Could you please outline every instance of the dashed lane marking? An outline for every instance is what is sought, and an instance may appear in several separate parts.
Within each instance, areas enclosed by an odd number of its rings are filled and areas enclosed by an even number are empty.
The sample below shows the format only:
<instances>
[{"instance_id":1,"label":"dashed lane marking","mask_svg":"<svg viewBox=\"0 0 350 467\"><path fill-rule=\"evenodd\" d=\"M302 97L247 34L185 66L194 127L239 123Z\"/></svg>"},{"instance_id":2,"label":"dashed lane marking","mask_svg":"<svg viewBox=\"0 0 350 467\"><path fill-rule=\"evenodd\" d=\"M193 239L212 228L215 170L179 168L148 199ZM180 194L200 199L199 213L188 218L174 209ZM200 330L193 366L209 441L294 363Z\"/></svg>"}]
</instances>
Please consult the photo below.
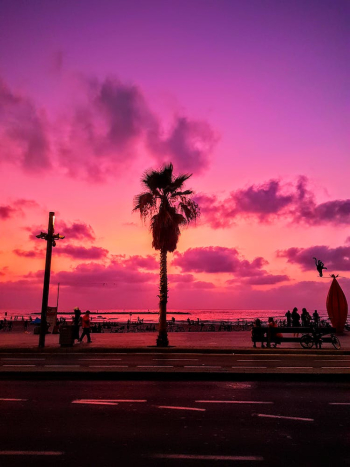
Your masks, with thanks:
<instances>
[{"instance_id":1,"label":"dashed lane marking","mask_svg":"<svg viewBox=\"0 0 350 467\"><path fill-rule=\"evenodd\" d=\"M37 365L29 364L5 364L1 366L6 367L17 367L15 368L22 367L34 367Z\"/></svg>"},{"instance_id":2,"label":"dashed lane marking","mask_svg":"<svg viewBox=\"0 0 350 467\"><path fill-rule=\"evenodd\" d=\"M106 357L108 358L81 358L77 360L84 361L107 361L105 360L112 361L120 361L123 359L119 358L112 358Z\"/></svg>"},{"instance_id":3,"label":"dashed lane marking","mask_svg":"<svg viewBox=\"0 0 350 467\"><path fill-rule=\"evenodd\" d=\"M126 365L89 365L89 368L127 368L130 366Z\"/></svg>"},{"instance_id":4,"label":"dashed lane marking","mask_svg":"<svg viewBox=\"0 0 350 467\"><path fill-rule=\"evenodd\" d=\"M184 358L154 358L153 361L197 361L200 359Z\"/></svg>"},{"instance_id":5,"label":"dashed lane marking","mask_svg":"<svg viewBox=\"0 0 350 467\"><path fill-rule=\"evenodd\" d=\"M77 400L72 401L72 403L85 403L94 402L113 403L144 403L148 401L144 399L141 400L137 399L79 399Z\"/></svg>"},{"instance_id":6,"label":"dashed lane marking","mask_svg":"<svg viewBox=\"0 0 350 467\"><path fill-rule=\"evenodd\" d=\"M173 368L173 366L166 365L160 366L162 365L156 366L158 365L138 365L137 368Z\"/></svg>"},{"instance_id":7,"label":"dashed lane marking","mask_svg":"<svg viewBox=\"0 0 350 467\"><path fill-rule=\"evenodd\" d=\"M350 405L350 402L330 402L329 405Z\"/></svg>"},{"instance_id":8,"label":"dashed lane marking","mask_svg":"<svg viewBox=\"0 0 350 467\"><path fill-rule=\"evenodd\" d=\"M28 399L12 398L0 398L0 401L27 401Z\"/></svg>"},{"instance_id":9,"label":"dashed lane marking","mask_svg":"<svg viewBox=\"0 0 350 467\"><path fill-rule=\"evenodd\" d=\"M284 416L277 415L263 414L256 414L258 417L269 418L285 419L290 420L304 421L313 422L314 420L315 419L307 418L296 417Z\"/></svg>"},{"instance_id":10,"label":"dashed lane marking","mask_svg":"<svg viewBox=\"0 0 350 467\"><path fill-rule=\"evenodd\" d=\"M334 366L332 367L320 367L323 369L350 369L350 367L348 366L343 366L345 367L339 366Z\"/></svg>"},{"instance_id":11,"label":"dashed lane marking","mask_svg":"<svg viewBox=\"0 0 350 467\"><path fill-rule=\"evenodd\" d=\"M257 362L255 363L264 362L278 362L282 360L278 359L258 359L260 360L252 359L237 359L237 362Z\"/></svg>"},{"instance_id":12,"label":"dashed lane marking","mask_svg":"<svg viewBox=\"0 0 350 467\"><path fill-rule=\"evenodd\" d=\"M18 451L2 450L4 451L0 451L0 456L14 456L18 455L25 456L59 456L64 455L64 452L60 451Z\"/></svg>"},{"instance_id":13,"label":"dashed lane marking","mask_svg":"<svg viewBox=\"0 0 350 467\"><path fill-rule=\"evenodd\" d=\"M62 367L67 368L80 367L80 365L76 365L74 364L70 365L62 364L48 364L43 366L48 367Z\"/></svg>"},{"instance_id":14,"label":"dashed lane marking","mask_svg":"<svg viewBox=\"0 0 350 467\"><path fill-rule=\"evenodd\" d=\"M289 366L279 366L275 368L280 369L311 369L314 367L310 366L303 366L299 367Z\"/></svg>"},{"instance_id":15,"label":"dashed lane marking","mask_svg":"<svg viewBox=\"0 0 350 467\"><path fill-rule=\"evenodd\" d=\"M96 405L106 405L115 406L119 404L114 402L94 401L82 401L76 400L78 401L72 401L73 404L79 404Z\"/></svg>"},{"instance_id":16,"label":"dashed lane marking","mask_svg":"<svg viewBox=\"0 0 350 467\"><path fill-rule=\"evenodd\" d=\"M230 368L237 369L265 369L268 367L264 366L233 366Z\"/></svg>"},{"instance_id":17,"label":"dashed lane marking","mask_svg":"<svg viewBox=\"0 0 350 467\"><path fill-rule=\"evenodd\" d=\"M37 361L40 360L47 360L44 358L13 358L7 357L9 358L3 358L0 360L13 361L21 361L21 362L33 360Z\"/></svg>"},{"instance_id":18,"label":"dashed lane marking","mask_svg":"<svg viewBox=\"0 0 350 467\"><path fill-rule=\"evenodd\" d=\"M199 368L203 369L210 368L223 368L220 366L216 366L201 364L203 365L188 365L186 366L185 364L184 368Z\"/></svg>"},{"instance_id":19,"label":"dashed lane marking","mask_svg":"<svg viewBox=\"0 0 350 467\"><path fill-rule=\"evenodd\" d=\"M194 402L199 403L205 403L232 404L273 404L273 402L269 401L258 401L238 400L197 400Z\"/></svg>"},{"instance_id":20,"label":"dashed lane marking","mask_svg":"<svg viewBox=\"0 0 350 467\"><path fill-rule=\"evenodd\" d=\"M206 409L198 408L187 407L173 406L158 406L158 408L165 409L183 410L196 411L206 411Z\"/></svg>"},{"instance_id":21,"label":"dashed lane marking","mask_svg":"<svg viewBox=\"0 0 350 467\"><path fill-rule=\"evenodd\" d=\"M265 459L260 456L236 456L214 455L199 455L177 454L155 454L148 457L163 459L178 459L197 460L201 460L205 461L209 460L218 461L262 461Z\"/></svg>"}]
</instances>

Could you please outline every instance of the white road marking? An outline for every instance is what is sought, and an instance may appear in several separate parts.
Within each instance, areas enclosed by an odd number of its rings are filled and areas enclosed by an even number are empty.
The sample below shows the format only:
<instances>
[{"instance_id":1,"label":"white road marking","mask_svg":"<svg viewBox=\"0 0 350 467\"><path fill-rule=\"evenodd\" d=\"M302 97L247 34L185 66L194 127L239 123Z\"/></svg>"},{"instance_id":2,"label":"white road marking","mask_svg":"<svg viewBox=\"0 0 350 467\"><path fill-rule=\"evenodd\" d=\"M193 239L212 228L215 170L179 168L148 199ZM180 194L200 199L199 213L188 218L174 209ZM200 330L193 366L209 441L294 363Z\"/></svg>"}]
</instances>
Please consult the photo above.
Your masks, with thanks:
<instances>
[{"instance_id":1,"label":"white road marking","mask_svg":"<svg viewBox=\"0 0 350 467\"><path fill-rule=\"evenodd\" d=\"M321 359L317 361L325 361L327 362L338 361L336 362L341 361L350 361L350 359Z\"/></svg>"},{"instance_id":2,"label":"white road marking","mask_svg":"<svg viewBox=\"0 0 350 467\"><path fill-rule=\"evenodd\" d=\"M340 402L342 403L336 402L330 402L329 405L350 405L350 402Z\"/></svg>"},{"instance_id":3,"label":"white road marking","mask_svg":"<svg viewBox=\"0 0 350 467\"><path fill-rule=\"evenodd\" d=\"M291 366L279 366L275 368L280 369L311 369L314 367L310 366L295 367Z\"/></svg>"},{"instance_id":4,"label":"white road marking","mask_svg":"<svg viewBox=\"0 0 350 467\"><path fill-rule=\"evenodd\" d=\"M335 366L333 367L320 367L323 369L350 369L350 367L343 367L339 366Z\"/></svg>"},{"instance_id":5,"label":"white road marking","mask_svg":"<svg viewBox=\"0 0 350 467\"><path fill-rule=\"evenodd\" d=\"M258 359L260 360L252 359L237 359L237 363L238 361L245 362L257 362L255 363L264 362L277 362L282 360L276 359Z\"/></svg>"},{"instance_id":6,"label":"white road marking","mask_svg":"<svg viewBox=\"0 0 350 467\"><path fill-rule=\"evenodd\" d=\"M130 367L127 365L89 365L89 368L125 368Z\"/></svg>"},{"instance_id":7,"label":"white road marking","mask_svg":"<svg viewBox=\"0 0 350 467\"><path fill-rule=\"evenodd\" d=\"M5 364L1 366L5 367L34 367L37 365L27 364Z\"/></svg>"},{"instance_id":8,"label":"white road marking","mask_svg":"<svg viewBox=\"0 0 350 467\"><path fill-rule=\"evenodd\" d=\"M81 403L86 402L107 402L112 403L110 402L117 403L121 402L126 403L143 403L147 402L147 400L121 399L80 399L72 401L72 403L76 403L81 402Z\"/></svg>"},{"instance_id":9,"label":"white road marking","mask_svg":"<svg viewBox=\"0 0 350 467\"><path fill-rule=\"evenodd\" d=\"M33 360L37 361L38 360L47 360L44 358L11 358L8 357L0 359L3 360L9 360L16 361L20 360L21 362L26 361Z\"/></svg>"},{"instance_id":10,"label":"white road marking","mask_svg":"<svg viewBox=\"0 0 350 467\"><path fill-rule=\"evenodd\" d=\"M106 357L108 358L81 358L77 360L84 361L107 361L105 360L112 361L119 361L123 359L119 358L110 358Z\"/></svg>"},{"instance_id":11,"label":"white road marking","mask_svg":"<svg viewBox=\"0 0 350 467\"><path fill-rule=\"evenodd\" d=\"M168 366L166 365L162 366L158 365L160 366L152 365L139 365L136 367L141 368L173 368L173 366Z\"/></svg>"},{"instance_id":12,"label":"white road marking","mask_svg":"<svg viewBox=\"0 0 350 467\"><path fill-rule=\"evenodd\" d=\"M206 411L206 409L198 408L187 407L169 406L158 406L158 408L165 409L185 410L196 411Z\"/></svg>"},{"instance_id":13,"label":"white road marking","mask_svg":"<svg viewBox=\"0 0 350 467\"><path fill-rule=\"evenodd\" d=\"M80 404L97 405L118 405L118 403L113 402L95 401L82 401L76 400L78 401L72 401L73 404Z\"/></svg>"},{"instance_id":14,"label":"white road marking","mask_svg":"<svg viewBox=\"0 0 350 467\"><path fill-rule=\"evenodd\" d=\"M264 366L233 366L230 368L241 369L265 369L268 367Z\"/></svg>"},{"instance_id":15,"label":"white road marking","mask_svg":"<svg viewBox=\"0 0 350 467\"><path fill-rule=\"evenodd\" d=\"M221 368L221 366L214 366L208 365L202 364L204 365L192 365L192 366L190 365L186 366L185 364L184 368L203 368L201 369L210 368Z\"/></svg>"},{"instance_id":16,"label":"white road marking","mask_svg":"<svg viewBox=\"0 0 350 467\"><path fill-rule=\"evenodd\" d=\"M28 399L11 398L10 398L0 398L0 401L27 401Z\"/></svg>"},{"instance_id":17,"label":"white road marking","mask_svg":"<svg viewBox=\"0 0 350 467\"><path fill-rule=\"evenodd\" d=\"M57 456L64 455L64 452L56 451L8 451L2 450L4 451L0 451L0 455L12 456L13 455L24 455L43 456Z\"/></svg>"},{"instance_id":18,"label":"white road marking","mask_svg":"<svg viewBox=\"0 0 350 467\"><path fill-rule=\"evenodd\" d=\"M273 404L273 402L267 401L259 401L233 400L197 400L194 402L199 403L215 403L234 404Z\"/></svg>"},{"instance_id":19,"label":"white road marking","mask_svg":"<svg viewBox=\"0 0 350 467\"><path fill-rule=\"evenodd\" d=\"M284 419L293 420L304 421L308 421L313 422L314 420L315 419L307 418L296 417L284 416L275 415L263 414L255 414L259 417L270 418Z\"/></svg>"},{"instance_id":20,"label":"white road marking","mask_svg":"<svg viewBox=\"0 0 350 467\"><path fill-rule=\"evenodd\" d=\"M199 460L230 461L262 461L265 459L260 456L235 456L213 455L199 455L177 454L155 454L149 457L164 459L180 459Z\"/></svg>"},{"instance_id":21,"label":"white road marking","mask_svg":"<svg viewBox=\"0 0 350 467\"><path fill-rule=\"evenodd\" d=\"M164 358L155 358L152 360L157 361L198 361L198 359L186 358L168 358L170 359Z\"/></svg>"},{"instance_id":22,"label":"white road marking","mask_svg":"<svg viewBox=\"0 0 350 467\"><path fill-rule=\"evenodd\" d=\"M62 367L69 368L76 367L80 367L80 365L76 365L74 364L70 365L62 364L48 364L43 366L48 367Z\"/></svg>"}]
</instances>

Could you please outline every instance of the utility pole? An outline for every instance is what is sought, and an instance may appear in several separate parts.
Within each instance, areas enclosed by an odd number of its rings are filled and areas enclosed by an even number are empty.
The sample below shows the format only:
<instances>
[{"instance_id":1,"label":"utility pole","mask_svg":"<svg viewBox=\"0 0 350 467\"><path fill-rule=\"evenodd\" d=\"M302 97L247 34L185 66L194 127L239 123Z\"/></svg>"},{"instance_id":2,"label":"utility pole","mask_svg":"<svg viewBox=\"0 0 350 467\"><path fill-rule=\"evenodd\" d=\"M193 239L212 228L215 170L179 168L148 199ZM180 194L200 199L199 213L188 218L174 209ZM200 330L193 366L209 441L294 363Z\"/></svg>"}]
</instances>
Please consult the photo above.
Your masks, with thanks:
<instances>
[{"instance_id":1,"label":"utility pole","mask_svg":"<svg viewBox=\"0 0 350 467\"><path fill-rule=\"evenodd\" d=\"M48 299L49 295L50 275L51 267L52 247L56 246L56 240L63 239L66 237L58 234L54 235L54 225L55 215L54 211L49 213L48 232L46 233L42 232L36 237L47 241L45 269L43 291L40 328L39 345L41 348L45 347L45 337L47 329L46 317L47 313Z\"/></svg>"}]
</instances>

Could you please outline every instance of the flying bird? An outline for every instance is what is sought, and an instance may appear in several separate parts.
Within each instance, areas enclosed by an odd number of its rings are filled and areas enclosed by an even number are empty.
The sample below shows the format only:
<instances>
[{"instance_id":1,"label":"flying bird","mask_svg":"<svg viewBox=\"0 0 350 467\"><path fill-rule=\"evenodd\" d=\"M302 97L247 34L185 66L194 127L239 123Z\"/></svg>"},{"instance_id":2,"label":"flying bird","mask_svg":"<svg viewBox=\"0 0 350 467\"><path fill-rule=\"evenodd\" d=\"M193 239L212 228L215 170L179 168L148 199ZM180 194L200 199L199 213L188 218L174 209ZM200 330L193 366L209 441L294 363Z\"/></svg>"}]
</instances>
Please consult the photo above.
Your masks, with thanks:
<instances>
[{"instance_id":1,"label":"flying bird","mask_svg":"<svg viewBox=\"0 0 350 467\"><path fill-rule=\"evenodd\" d=\"M324 265L324 264L321 260L317 260L317 258L315 257L312 258L316 261L315 262L316 268L319 273L319 276L322 277L323 277L323 269L327 269Z\"/></svg>"}]
</instances>

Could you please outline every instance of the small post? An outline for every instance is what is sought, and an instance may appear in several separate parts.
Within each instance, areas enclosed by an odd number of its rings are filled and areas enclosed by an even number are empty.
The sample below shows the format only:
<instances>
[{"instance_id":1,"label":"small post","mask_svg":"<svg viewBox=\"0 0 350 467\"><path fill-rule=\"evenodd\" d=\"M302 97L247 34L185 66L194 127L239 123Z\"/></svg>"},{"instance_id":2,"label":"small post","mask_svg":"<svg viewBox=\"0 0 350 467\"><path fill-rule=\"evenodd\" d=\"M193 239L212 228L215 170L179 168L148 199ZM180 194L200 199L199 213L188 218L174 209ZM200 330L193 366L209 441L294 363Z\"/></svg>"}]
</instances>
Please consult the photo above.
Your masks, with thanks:
<instances>
[{"instance_id":1,"label":"small post","mask_svg":"<svg viewBox=\"0 0 350 467\"><path fill-rule=\"evenodd\" d=\"M49 294L50 276L51 265L52 249L56 244L55 240L64 239L65 237L58 234L54 235L54 225L55 213L50 211L49 216L48 229L48 233L44 233L42 232L38 235L36 237L47 241L46 256L44 279L43 292L42 302L41 317L40 331L39 340L39 347L41 348L45 347L45 337L47 329L47 324L46 320L48 301Z\"/></svg>"}]
</instances>

